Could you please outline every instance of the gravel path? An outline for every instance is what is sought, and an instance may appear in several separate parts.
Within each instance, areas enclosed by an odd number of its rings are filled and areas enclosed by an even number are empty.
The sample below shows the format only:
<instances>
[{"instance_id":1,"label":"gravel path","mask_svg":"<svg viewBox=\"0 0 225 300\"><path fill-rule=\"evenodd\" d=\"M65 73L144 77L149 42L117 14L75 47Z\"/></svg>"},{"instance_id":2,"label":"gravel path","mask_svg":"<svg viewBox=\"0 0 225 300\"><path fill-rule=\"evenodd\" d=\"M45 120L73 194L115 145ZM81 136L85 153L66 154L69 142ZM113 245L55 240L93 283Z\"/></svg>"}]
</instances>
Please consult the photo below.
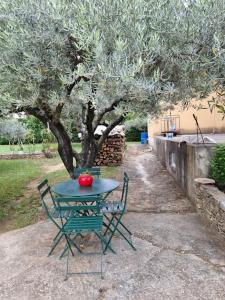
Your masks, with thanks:
<instances>
[{"instance_id":1,"label":"gravel path","mask_svg":"<svg viewBox=\"0 0 225 300\"><path fill-rule=\"evenodd\" d=\"M121 171L126 171L130 176L129 203L128 210L136 212L193 212L194 209L191 203L184 195L182 191L171 176L169 175L167 171L161 164L154 153L148 151L141 145L137 146L135 145L128 149L124 164Z\"/></svg>"}]
</instances>

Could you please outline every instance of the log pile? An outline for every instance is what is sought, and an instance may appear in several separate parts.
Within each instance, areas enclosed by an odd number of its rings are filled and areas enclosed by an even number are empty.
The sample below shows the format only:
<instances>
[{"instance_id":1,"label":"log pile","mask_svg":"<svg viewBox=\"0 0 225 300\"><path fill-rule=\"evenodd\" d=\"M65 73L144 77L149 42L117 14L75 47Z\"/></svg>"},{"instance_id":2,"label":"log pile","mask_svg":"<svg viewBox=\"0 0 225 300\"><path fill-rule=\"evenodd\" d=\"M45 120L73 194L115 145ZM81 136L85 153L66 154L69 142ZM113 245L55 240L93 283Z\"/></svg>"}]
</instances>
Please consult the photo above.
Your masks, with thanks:
<instances>
[{"instance_id":1,"label":"log pile","mask_svg":"<svg viewBox=\"0 0 225 300\"><path fill-rule=\"evenodd\" d=\"M122 164L125 152L125 137L121 135L111 135L106 139L99 152L98 153L95 163L96 166L117 166Z\"/></svg>"}]
</instances>

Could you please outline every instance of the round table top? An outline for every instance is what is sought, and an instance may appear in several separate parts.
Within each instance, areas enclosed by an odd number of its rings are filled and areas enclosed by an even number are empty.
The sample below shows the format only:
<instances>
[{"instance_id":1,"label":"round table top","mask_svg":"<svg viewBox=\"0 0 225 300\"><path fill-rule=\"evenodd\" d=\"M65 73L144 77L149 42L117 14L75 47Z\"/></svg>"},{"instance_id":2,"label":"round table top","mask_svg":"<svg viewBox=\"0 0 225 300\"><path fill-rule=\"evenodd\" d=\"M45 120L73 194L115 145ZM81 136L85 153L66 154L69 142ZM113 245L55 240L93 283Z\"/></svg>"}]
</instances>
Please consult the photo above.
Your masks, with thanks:
<instances>
[{"instance_id":1,"label":"round table top","mask_svg":"<svg viewBox=\"0 0 225 300\"><path fill-rule=\"evenodd\" d=\"M117 188L118 187L120 183L118 181L111 179L94 179L93 183L91 187L80 187L77 180L70 180L63 182L57 184L52 187L52 191L58 195L63 196L71 197L88 196L98 195L104 193L110 192Z\"/></svg>"}]
</instances>

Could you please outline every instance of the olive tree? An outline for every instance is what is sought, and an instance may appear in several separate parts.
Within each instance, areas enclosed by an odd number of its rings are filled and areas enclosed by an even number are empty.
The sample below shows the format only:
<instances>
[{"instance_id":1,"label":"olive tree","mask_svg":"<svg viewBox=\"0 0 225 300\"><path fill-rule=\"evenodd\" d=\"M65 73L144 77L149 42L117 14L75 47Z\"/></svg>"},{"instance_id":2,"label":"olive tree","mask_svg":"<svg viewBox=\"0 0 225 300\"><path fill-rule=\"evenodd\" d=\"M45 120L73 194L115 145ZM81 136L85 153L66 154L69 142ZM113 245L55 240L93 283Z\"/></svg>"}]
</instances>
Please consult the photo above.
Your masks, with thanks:
<instances>
[{"instance_id":1,"label":"olive tree","mask_svg":"<svg viewBox=\"0 0 225 300\"><path fill-rule=\"evenodd\" d=\"M73 176L74 158L77 166L92 166L98 151L111 130L123 121L127 113L133 112L143 118L148 114L155 115L172 102L185 101L194 95L208 93L221 84L223 80L224 48L224 1L182 0L169 1L165 0L75 0L45 0L41 1L27 0L2 0L0 6L0 98L2 115L12 111L18 112L23 111L38 118L44 125L49 127L58 141L58 151L70 175ZM73 148L68 130L70 122L76 125L76 130L82 133L82 151L78 154ZM95 139L95 130L103 121L109 123L99 140Z\"/></svg>"},{"instance_id":2,"label":"olive tree","mask_svg":"<svg viewBox=\"0 0 225 300\"><path fill-rule=\"evenodd\" d=\"M9 145L14 145L16 142L22 149L22 141L26 138L27 130L25 126L20 122L16 119L8 119L0 121L0 136L8 141Z\"/></svg>"}]
</instances>

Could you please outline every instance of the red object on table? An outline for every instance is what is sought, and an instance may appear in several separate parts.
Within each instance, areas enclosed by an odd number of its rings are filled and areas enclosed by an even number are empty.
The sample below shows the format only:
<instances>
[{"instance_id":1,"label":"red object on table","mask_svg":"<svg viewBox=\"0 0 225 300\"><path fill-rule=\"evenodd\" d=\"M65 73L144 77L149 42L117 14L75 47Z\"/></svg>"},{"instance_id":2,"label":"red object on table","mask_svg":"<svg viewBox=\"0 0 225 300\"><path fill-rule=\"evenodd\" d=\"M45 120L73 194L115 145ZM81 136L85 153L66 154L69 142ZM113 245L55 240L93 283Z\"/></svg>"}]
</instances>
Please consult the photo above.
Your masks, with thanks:
<instances>
[{"instance_id":1,"label":"red object on table","mask_svg":"<svg viewBox=\"0 0 225 300\"><path fill-rule=\"evenodd\" d=\"M92 185L93 181L93 177L89 174L81 174L78 178L78 182L80 186L82 186L87 187Z\"/></svg>"}]
</instances>

